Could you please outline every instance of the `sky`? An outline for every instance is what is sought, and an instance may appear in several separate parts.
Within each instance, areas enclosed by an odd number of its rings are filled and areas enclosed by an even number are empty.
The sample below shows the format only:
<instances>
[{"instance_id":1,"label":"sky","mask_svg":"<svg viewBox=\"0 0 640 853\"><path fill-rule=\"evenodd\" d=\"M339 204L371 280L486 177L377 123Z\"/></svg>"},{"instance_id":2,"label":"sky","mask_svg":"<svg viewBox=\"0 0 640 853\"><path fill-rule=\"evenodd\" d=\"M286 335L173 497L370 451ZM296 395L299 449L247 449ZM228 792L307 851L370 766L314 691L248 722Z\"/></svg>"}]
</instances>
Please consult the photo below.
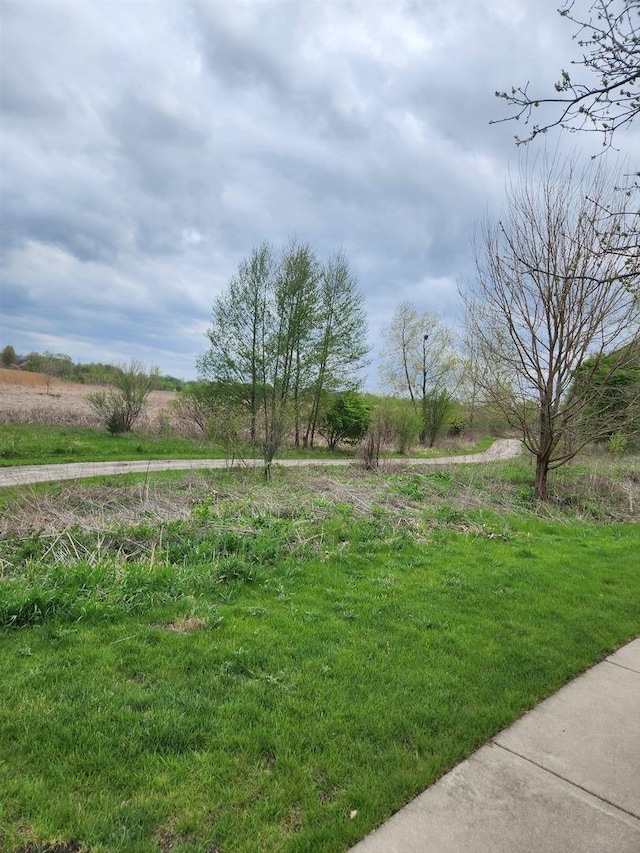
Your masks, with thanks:
<instances>
[{"instance_id":1,"label":"sky","mask_svg":"<svg viewBox=\"0 0 640 853\"><path fill-rule=\"evenodd\" d=\"M487 211L500 211L508 169L517 168L519 152L513 138L522 125L488 122L508 115L506 106L493 92L530 82L530 90L547 95L576 51L573 25L557 15L558 0L83 0L0 0L0 348L10 343L20 354L46 350L71 356L74 361L128 362L132 357L182 379L196 378L196 358L206 350L212 303L252 248L266 240L280 249L292 235L312 246L322 260L340 248L346 255L365 299L372 359L365 386L374 391L380 334L400 302L407 300L455 328L461 321L457 287L474 279L472 241L475 225ZM571 135L558 141L586 160L599 151L598 140ZM638 134L631 131L615 140L623 156L640 148ZM537 140L529 146L529 156L543 149Z\"/></svg>"}]
</instances>

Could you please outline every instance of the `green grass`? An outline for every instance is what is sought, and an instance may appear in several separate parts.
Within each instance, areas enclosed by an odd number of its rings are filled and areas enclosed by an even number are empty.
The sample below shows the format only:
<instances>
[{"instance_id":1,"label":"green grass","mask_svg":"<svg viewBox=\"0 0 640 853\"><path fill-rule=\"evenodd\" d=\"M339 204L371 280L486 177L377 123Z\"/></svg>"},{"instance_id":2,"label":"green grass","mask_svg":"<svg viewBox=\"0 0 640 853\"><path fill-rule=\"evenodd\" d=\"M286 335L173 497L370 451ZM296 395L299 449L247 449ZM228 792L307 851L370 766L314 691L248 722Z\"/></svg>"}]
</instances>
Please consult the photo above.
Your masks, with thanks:
<instances>
[{"instance_id":1,"label":"green grass","mask_svg":"<svg viewBox=\"0 0 640 853\"><path fill-rule=\"evenodd\" d=\"M170 434L132 433L113 436L103 429L35 424L0 425L0 467L4 466L146 459L224 458L225 452L204 439L183 438ZM279 453L280 457L299 459L353 458L356 452L354 448L340 448L330 452L326 447L302 448L286 447ZM430 457L475 452L487 449L494 439L482 439L472 449L458 450L427 449L414 452L416 456Z\"/></svg>"},{"instance_id":2,"label":"green grass","mask_svg":"<svg viewBox=\"0 0 640 853\"><path fill-rule=\"evenodd\" d=\"M225 471L112 485L68 484L15 492L0 543L0 683L0 847L10 853L71 841L94 853L164 851L343 851L502 727L595 661L640 632L637 555L640 550L640 524L593 524L559 501L546 518L539 518L523 493L528 467L512 463L485 470L454 469L402 474L278 471L271 486L245 472ZM510 502L508 507L475 504L484 492ZM561 495L576 493L577 481L568 474Z\"/></svg>"},{"instance_id":3,"label":"green grass","mask_svg":"<svg viewBox=\"0 0 640 853\"><path fill-rule=\"evenodd\" d=\"M132 433L112 437L105 429L26 424L0 426L0 466L35 464L50 464L70 462L173 458L219 458L223 455L208 442L192 439L179 438L172 435L159 435Z\"/></svg>"}]
</instances>

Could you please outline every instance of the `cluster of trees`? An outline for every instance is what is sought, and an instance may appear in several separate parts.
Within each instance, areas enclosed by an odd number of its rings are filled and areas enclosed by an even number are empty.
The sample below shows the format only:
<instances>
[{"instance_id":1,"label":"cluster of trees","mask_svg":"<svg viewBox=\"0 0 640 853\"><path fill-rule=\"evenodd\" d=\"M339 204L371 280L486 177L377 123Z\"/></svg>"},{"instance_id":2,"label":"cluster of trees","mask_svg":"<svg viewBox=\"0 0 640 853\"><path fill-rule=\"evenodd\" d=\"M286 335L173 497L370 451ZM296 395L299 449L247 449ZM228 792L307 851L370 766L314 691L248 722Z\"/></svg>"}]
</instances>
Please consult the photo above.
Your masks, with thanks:
<instances>
[{"instance_id":1,"label":"cluster of trees","mask_svg":"<svg viewBox=\"0 0 640 853\"><path fill-rule=\"evenodd\" d=\"M459 387L462 377L462 361L457 350L454 333L435 314L428 312L419 312L415 305L404 301L398 306L389 326L382 333L384 345L381 355L380 376L383 387L393 395L402 397L409 396L420 443L433 446L454 406L454 396Z\"/></svg>"},{"instance_id":2,"label":"cluster of trees","mask_svg":"<svg viewBox=\"0 0 640 853\"><path fill-rule=\"evenodd\" d=\"M368 350L366 339L367 330L363 299L345 256L339 251L322 264L309 244L291 238L281 252L264 242L242 261L227 288L214 302L212 322L207 334L210 346L198 363L199 377L210 384L211 402L224 407L228 417L231 411L242 412L247 421L250 441L261 448L268 477L272 460L287 434L293 432L295 446L313 446L328 399L337 392L354 391L362 384L361 376Z\"/></svg>"},{"instance_id":3,"label":"cluster of trees","mask_svg":"<svg viewBox=\"0 0 640 853\"><path fill-rule=\"evenodd\" d=\"M502 216L485 218L475 240L476 282L460 293L465 310L465 334L460 343L436 316L402 302L384 332L380 376L389 397L374 407L357 393L368 353L363 299L345 256L338 252L322 263L309 245L292 239L280 253L266 243L254 249L214 303L208 350L197 363L200 381L185 388L180 397L181 410L208 432L232 445L242 433L263 452L266 473L286 434L292 434L296 446L312 446L319 433L333 449L339 442L362 442L366 464L375 465L382 446L393 438L404 452L416 439L431 446L446 424L455 431L474 424L479 410L495 412L502 423L518 431L536 460L535 489L541 499L547 498L548 472L571 459L587 442L640 436L640 213L632 208L638 182L606 171L603 160L581 170L572 157L527 163L508 184ZM554 128L601 133L606 148L620 129L634 121L640 111L639 0L594 0L586 19L578 16L571 1L559 13L577 26L576 39L583 55L573 64L591 76L577 81L564 69L551 97L530 96L526 85L495 93L514 109L503 121L522 118L527 125L540 105L557 110L549 120L530 125L526 143ZM131 428L154 381L135 363L121 370L103 365L73 365L67 356L31 353L27 368L70 378L112 382L116 389L93 396L92 403L113 433ZM1 352L5 367L21 361L10 345Z\"/></svg>"},{"instance_id":4,"label":"cluster of trees","mask_svg":"<svg viewBox=\"0 0 640 853\"><path fill-rule=\"evenodd\" d=\"M230 423L239 411L253 443L261 443L267 469L286 432L292 431L296 445L313 445L315 434L322 433L332 447L342 440L363 440L365 458L372 464L392 435L404 450L415 440L431 445L447 423L454 430L474 425L479 411L491 411L504 424L517 430L536 459L535 487L539 498L546 498L548 471L572 458L587 442L638 431L640 383L639 217L629 201L638 185L607 175L602 162L582 171L571 158L526 165L508 185L503 216L485 218L475 242L477 281L461 294L466 313L464 341L458 342L438 317L401 303L384 333L381 369L382 386L391 396L373 409L355 394L367 351L364 307L345 258L339 253L322 266L309 246L292 240L280 255L266 243L253 251L215 303L208 350L198 364L202 382L182 397L204 428L211 425L213 408L223 415L213 421ZM587 20L577 17L571 2L559 14L577 25L582 57L576 62L594 76L578 83L564 70L553 97L530 97L527 86L496 93L516 109L508 118L529 120L541 104L559 107L559 113L546 123L534 124L525 142L555 127L602 132L606 147L618 129L633 121L640 110L638 38L639 0L594 0Z\"/></svg>"},{"instance_id":5,"label":"cluster of trees","mask_svg":"<svg viewBox=\"0 0 640 853\"><path fill-rule=\"evenodd\" d=\"M49 385L56 379L96 385L117 385L123 374L128 370L130 365L99 363L101 362L83 363L76 363L67 354L48 352L31 352L25 355L18 355L11 344L5 346L0 355L0 363L5 367L17 366L24 370L42 374ZM154 374L154 388L158 390L180 390L184 384L182 380L168 375L163 376Z\"/></svg>"},{"instance_id":6,"label":"cluster of trees","mask_svg":"<svg viewBox=\"0 0 640 853\"><path fill-rule=\"evenodd\" d=\"M501 218L486 217L475 240L477 281L461 294L466 311L466 336L461 344L439 318L406 302L399 305L384 333L379 376L391 399L374 409L355 394L366 355L366 327L362 300L345 258L338 254L321 266L309 246L292 240L279 256L266 243L251 252L214 306L213 322L208 332L210 348L198 363L202 381L182 397L202 427L233 422L262 448L267 469L286 434L292 434L296 445L310 446L319 432L333 448L340 442L362 440L373 465L382 445L393 439L403 452L417 440L431 447L446 425L455 432L473 423L479 409L492 412L502 424L517 431L536 459L535 488L540 498L547 498L547 472L573 458L585 444L617 435L634 436L640 422L640 315L638 245L633 242L634 218L601 161L580 170L572 158L526 164L510 182Z\"/></svg>"}]
</instances>

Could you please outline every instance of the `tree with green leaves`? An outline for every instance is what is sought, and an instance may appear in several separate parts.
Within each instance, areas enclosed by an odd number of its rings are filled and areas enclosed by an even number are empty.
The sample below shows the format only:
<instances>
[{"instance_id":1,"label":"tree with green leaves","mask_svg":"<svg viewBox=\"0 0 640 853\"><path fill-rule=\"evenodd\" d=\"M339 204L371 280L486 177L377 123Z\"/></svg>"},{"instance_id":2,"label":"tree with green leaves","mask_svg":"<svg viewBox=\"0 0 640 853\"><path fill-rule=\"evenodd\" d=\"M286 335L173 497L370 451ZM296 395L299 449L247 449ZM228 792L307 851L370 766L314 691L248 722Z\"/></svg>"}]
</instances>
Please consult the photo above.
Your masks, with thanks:
<instances>
[{"instance_id":1,"label":"tree with green leaves","mask_svg":"<svg viewBox=\"0 0 640 853\"><path fill-rule=\"evenodd\" d=\"M214 302L213 321L207 333L211 347L197 362L200 376L235 399L248 413L252 443L261 445L267 476L274 456L287 434L292 431L297 445L301 441L306 411L314 426L306 428L305 437L314 433L321 401L326 390L341 390L338 383L351 368L351 386L363 362L364 317L346 261L332 262L323 267L309 245L291 239L279 255L268 243L254 249L247 260L242 261L228 288ZM347 337L351 332L354 337L350 348Z\"/></svg>"},{"instance_id":2,"label":"tree with green leaves","mask_svg":"<svg viewBox=\"0 0 640 853\"><path fill-rule=\"evenodd\" d=\"M139 360L132 359L129 364L120 366L114 378L114 386L107 391L96 392L88 396L88 401L92 407L101 417L107 430L113 435L130 432L146 407L148 396L154 386L155 380L159 372L158 368L153 368L148 374Z\"/></svg>"},{"instance_id":3,"label":"tree with green leaves","mask_svg":"<svg viewBox=\"0 0 640 853\"><path fill-rule=\"evenodd\" d=\"M367 323L362 294L357 288L357 281L350 268L346 256L340 251L330 256L323 267L318 289L318 295L314 360L314 378L311 384L311 402L304 440L304 446L313 446L315 434L322 409L323 401L329 393L342 389L357 390L361 385L361 370L365 365L368 352L367 335Z\"/></svg>"},{"instance_id":4,"label":"tree with green leaves","mask_svg":"<svg viewBox=\"0 0 640 853\"><path fill-rule=\"evenodd\" d=\"M285 411L289 402L293 421L295 447L300 445L302 422L302 407L305 402L317 371L317 361L314 349L318 316L318 288L321 276L321 267L314 253L309 246L292 239L284 249L276 275L274 296L277 321L277 332L273 340L274 372L271 386L280 395L279 406Z\"/></svg>"},{"instance_id":5,"label":"tree with green leaves","mask_svg":"<svg viewBox=\"0 0 640 853\"><path fill-rule=\"evenodd\" d=\"M261 411L265 392L265 362L268 357L267 344L273 333L274 313L272 304L276 261L274 250L268 244L264 243L254 249L248 258L242 260L235 275L231 278L227 290L217 297L214 303L212 323L207 333L210 348L198 361L198 372L202 379L213 383L248 412L251 442L256 442L258 417Z\"/></svg>"},{"instance_id":6,"label":"tree with green leaves","mask_svg":"<svg viewBox=\"0 0 640 853\"><path fill-rule=\"evenodd\" d=\"M17 363L17 358L15 350L12 345L6 345L3 349L0 355L0 363L5 367L10 367Z\"/></svg>"},{"instance_id":7,"label":"tree with green leaves","mask_svg":"<svg viewBox=\"0 0 640 853\"><path fill-rule=\"evenodd\" d=\"M383 387L400 396L408 395L414 408L421 420L420 443L434 442L434 420L441 424L437 415L444 396L450 397L460 381L460 361L455 348L453 334L434 313L420 312L412 303L404 302L397 307L390 324L382 333L384 344L381 355L380 374Z\"/></svg>"},{"instance_id":8,"label":"tree with green leaves","mask_svg":"<svg viewBox=\"0 0 640 853\"><path fill-rule=\"evenodd\" d=\"M575 372L569 395L572 398L583 396L585 382L590 382L592 386L598 387L598 393L585 409L582 419L594 440L608 440L618 434L633 442L640 438L640 347L634 351L622 353L618 352L605 353L598 358L590 358L584 361ZM579 422L577 429L582 431L585 427ZM599 430L599 435L593 435L596 426Z\"/></svg>"}]
</instances>

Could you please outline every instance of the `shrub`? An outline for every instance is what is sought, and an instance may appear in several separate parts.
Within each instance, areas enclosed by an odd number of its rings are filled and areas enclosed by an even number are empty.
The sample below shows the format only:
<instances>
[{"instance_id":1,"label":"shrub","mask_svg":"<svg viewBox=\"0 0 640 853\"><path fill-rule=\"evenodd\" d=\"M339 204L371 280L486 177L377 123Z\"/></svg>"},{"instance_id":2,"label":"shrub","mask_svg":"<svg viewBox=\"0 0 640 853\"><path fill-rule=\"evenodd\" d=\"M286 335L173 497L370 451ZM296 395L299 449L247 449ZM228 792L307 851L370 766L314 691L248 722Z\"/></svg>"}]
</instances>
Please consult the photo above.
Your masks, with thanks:
<instances>
[{"instance_id":1,"label":"shrub","mask_svg":"<svg viewBox=\"0 0 640 853\"><path fill-rule=\"evenodd\" d=\"M158 374L158 368L153 368L150 374L146 374L141 363L134 359L125 367L121 367L114 380L116 386L106 391L97 392L88 396L88 402L100 416L107 429L112 435L129 432L136 421L145 409L148 396L154 385L154 381Z\"/></svg>"},{"instance_id":2,"label":"shrub","mask_svg":"<svg viewBox=\"0 0 640 853\"><path fill-rule=\"evenodd\" d=\"M353 393L347 393L335 398L325 414L323 421L318 431L326 438L330 450L334 450L338 443L344 442L352 444L356 443L362 439L368 428L371 416L369 409L359 396Z\"/></svg>"}]
</instances>

